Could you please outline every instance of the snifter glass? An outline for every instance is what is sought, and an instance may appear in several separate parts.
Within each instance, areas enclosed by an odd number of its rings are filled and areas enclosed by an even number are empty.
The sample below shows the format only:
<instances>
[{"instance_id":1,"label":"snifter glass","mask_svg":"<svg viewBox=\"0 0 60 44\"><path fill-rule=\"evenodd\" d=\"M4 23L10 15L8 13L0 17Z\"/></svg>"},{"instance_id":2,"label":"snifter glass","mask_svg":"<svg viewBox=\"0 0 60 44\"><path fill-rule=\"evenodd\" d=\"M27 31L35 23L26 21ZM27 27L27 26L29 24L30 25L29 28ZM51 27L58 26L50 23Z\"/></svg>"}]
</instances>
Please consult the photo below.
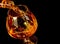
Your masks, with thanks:
<instances>
[{"instance_id":1,"label":"snifter glass","mask_svg":"<svg viewBox=\"0 0 60 44\"><path fill-rule=\"evenodd\" d=\"M15 5L13 1L6 1L6 0L3 0L2 3L0 3L1 6L0 6L0 8L8 8L9 9L7 13L7 17L6 17L6 28L7 28L7 31L9 35L13 38L15 38L15 39L19 39L24 41L23 44L37 44L37 42L38 41L36 36L33 36L37 29L38 25L36 17L34 15L28 8L26 5ZM3 3L5 1L5 3ZM1 5L1 4L3 4ZM9 2L9 3L8 2ZM2 6L3 5L3 6ZM8 6L9 5L9 6Z\"/></svg>"}]
</instances>

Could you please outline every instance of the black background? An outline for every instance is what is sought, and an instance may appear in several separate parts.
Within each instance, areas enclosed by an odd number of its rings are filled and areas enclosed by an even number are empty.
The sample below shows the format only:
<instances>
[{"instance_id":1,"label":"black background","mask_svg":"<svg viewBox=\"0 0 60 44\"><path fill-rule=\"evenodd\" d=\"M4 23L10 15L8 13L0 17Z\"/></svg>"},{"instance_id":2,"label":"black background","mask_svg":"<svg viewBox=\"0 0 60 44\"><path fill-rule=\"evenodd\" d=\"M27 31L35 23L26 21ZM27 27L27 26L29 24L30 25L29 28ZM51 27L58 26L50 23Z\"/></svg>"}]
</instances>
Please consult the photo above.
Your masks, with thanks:
<instances>
[{"instance_id":1,"label":"black background","mask_svg":"<svg viewBox=\"0 0 60 44\"><path fill-rule=\"evenodd\" d=\"M41 44L48 44L48 14L47 16L48 10L48 0L42 1L44 0L12 0L14 1L16 5L22 4L27 5L30 10L36 17L38 22L38 26L37 30L35 34L35 37L36 35L38 39L38 43ZM6 9L0 8L0 44L20 44L18 43L22 44L21 41L18 40L10 37L7 32L6 27L6 21L7 13L8 9Z\"/></svg>"}]
</instances>

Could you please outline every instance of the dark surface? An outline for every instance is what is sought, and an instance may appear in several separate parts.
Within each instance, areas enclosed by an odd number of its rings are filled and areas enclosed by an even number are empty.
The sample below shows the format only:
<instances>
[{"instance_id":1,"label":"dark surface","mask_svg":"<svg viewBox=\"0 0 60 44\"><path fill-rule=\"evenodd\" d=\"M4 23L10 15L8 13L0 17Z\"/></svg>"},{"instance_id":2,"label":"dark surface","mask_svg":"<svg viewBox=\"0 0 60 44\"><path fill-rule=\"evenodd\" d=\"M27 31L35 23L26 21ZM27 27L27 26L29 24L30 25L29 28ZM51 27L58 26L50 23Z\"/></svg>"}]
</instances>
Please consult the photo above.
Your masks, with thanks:
<instances>
[{"instance_id":1,"label":"dark surface","mask_svg":"<svg viewBox=\"0 0 60 44\"><path fill-rule=\"evenodd\" d=\"M20 4L24 4L27 5L31 12L36 16L38 23L38 27L36 33L33 35L37 36L38 40L38 43L41 44L48 44L48 14L47 16L48 8L47 10L48 6L47 3L48 5L48 0L42 1L44 0L14 0L14 1L16 5ZM22 44L22 41L12 38L8 35L6 28L6 21L7 13L8 9L1 9L0 7L0 44Z\"/></svg>"}]
</instances>

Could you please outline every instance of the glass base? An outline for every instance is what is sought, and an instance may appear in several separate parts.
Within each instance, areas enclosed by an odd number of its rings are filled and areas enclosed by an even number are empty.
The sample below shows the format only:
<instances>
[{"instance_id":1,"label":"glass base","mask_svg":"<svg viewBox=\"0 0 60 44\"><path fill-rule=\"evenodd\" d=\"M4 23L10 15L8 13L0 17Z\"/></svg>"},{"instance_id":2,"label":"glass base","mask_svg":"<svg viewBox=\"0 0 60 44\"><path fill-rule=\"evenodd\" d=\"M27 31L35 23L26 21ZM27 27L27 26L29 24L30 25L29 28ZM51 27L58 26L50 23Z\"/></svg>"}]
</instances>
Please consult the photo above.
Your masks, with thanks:
<instances>
[{"instance_id":1,"label":"glass base","mask_svg":"<svg viewBox=\"0 0 60 44\"><path fill-rule=\"evenodd\" d=\"M37 44L38 40L36 36L31 36L30 38L26 38L22 41L24 41L23 44Z\"/></svg>"}]
</instances>

